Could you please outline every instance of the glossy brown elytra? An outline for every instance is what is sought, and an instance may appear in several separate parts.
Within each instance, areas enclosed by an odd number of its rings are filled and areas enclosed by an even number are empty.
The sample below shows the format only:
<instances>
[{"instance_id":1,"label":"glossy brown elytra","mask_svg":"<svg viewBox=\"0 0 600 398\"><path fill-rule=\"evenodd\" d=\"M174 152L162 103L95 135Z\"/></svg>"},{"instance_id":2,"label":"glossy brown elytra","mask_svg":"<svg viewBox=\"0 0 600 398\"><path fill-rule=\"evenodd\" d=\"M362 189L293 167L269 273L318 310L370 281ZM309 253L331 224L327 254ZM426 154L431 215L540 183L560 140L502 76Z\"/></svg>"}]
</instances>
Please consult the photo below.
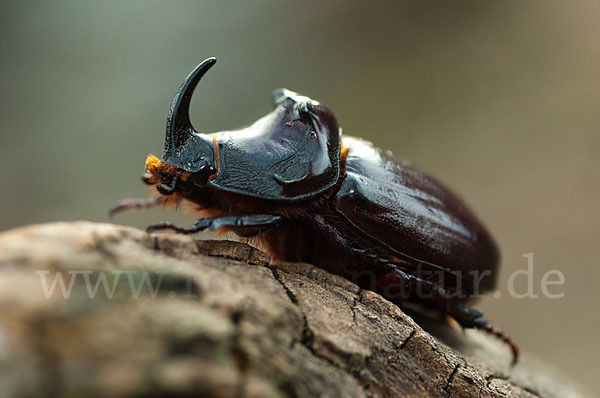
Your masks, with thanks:
<instances>
[{"instance_id":1,"label":"glossy brown elytra","mask_svg":"<svg viewBox=\"0 0 600 398\"><path fill-rule=\"evenodd\" d=\"M411 166L408 162L361 139L342 135L335 117L331 111L312 99L284 89L273 92L274 110L245 129L207 134L198 133L190 123L189 108L192 94L201 78L217 61L210 57L195 68L186 79L174 99L167 122L166 140L162 160L148 155L143 181L155 188L158 196L150 199L121 201L111 211L111 215L125 209L177 204L184 200L196 206L201 218L192 228L179 228L167 222L150 226L149 231L168 230L188 234L208 229L223 232L231 231L255 244L270 254L275 261L299 261L312 263L330 272L347 277L362 287L375 291L397 304L418 303L438 310L452 317L463 327L481 329L499 337L511 347L514 363L518 356L518 348L504 333L482 317L482 313L468 306L475 296L494 289L498 265L498 250L487 230L459 198L440 183Z\"/></svg>"}]
</instances>

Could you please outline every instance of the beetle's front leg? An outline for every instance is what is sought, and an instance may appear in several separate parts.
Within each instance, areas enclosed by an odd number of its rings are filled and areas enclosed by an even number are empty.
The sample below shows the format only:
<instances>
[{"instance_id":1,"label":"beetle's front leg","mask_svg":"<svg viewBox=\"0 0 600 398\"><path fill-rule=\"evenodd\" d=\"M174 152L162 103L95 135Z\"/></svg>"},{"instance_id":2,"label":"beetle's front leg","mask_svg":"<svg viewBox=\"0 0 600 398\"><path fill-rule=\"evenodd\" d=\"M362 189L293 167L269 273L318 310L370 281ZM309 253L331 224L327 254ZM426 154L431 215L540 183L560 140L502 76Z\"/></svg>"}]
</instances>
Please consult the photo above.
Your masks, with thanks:
<instances>
[{"instance_id":1,"label":"beetle's front leg","mask_svg":"<svg viewBox=\"0 0 600 398\"><path fill-rule=\"evenodd\" d=\"M158 206L162 204L162 197L158 196L147 199L125 199L118 202L109 210L109 217L112 218L116 214L128 209L135 208L149 208Z\"/></svg>"},{"instance_id":2,"label":"beetle's front leg","mask_svg":"<svg viewBox=\"0 0 600 398\"><path fill-rule=\"evenodd\" d=\"M274 228L280 225L282 221L282 217L277 215L263 214L252 214L248 215L235 215L214 217L202 219L196 223L192 228L181 228L176 226L171 223L160 223L149 226L145 231L152 232L163 230L171 230L183 234L192 234L202 231L206 229L213 230L223 227L256 228L261 230Z\"/></svg>"}]
</instances>

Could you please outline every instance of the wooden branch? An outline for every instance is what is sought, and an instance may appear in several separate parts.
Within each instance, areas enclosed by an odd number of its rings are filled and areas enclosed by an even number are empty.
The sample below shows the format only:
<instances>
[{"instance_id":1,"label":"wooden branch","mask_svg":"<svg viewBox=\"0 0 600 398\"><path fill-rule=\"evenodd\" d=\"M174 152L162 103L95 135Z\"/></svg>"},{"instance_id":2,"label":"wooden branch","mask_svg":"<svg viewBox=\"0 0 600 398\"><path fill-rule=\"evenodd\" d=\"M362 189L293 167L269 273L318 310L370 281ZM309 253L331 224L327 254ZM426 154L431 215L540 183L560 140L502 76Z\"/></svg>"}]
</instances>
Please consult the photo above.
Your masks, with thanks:
<instances>
[{"instance_id":1,"label":"wooden branch","mask_svg":"<svg viewBox=\"0 0 600 398\"><path fill-rule=\"evenodd\" d=\"M227 241L196 241L189 237L172 235L149 235L137 229L105 224L78 222L32 226L0 233L0 396L114 396L127 397L158 396L275 397L387 397L410 396L456 397L538 396L548 397L583 396L570 382L547 366L527 357L514 369L509 368L510 354L504 345L474 330L463 333L455 326L419 316L419 323L386 300L347 281L307 264L270 265L267 255L246 245ZM72 290L65 300L57 280L53 293L46 298L43 281L49 290L57 275L62 277L67 291L72 278Z\"/></svg>"}]
</instances>

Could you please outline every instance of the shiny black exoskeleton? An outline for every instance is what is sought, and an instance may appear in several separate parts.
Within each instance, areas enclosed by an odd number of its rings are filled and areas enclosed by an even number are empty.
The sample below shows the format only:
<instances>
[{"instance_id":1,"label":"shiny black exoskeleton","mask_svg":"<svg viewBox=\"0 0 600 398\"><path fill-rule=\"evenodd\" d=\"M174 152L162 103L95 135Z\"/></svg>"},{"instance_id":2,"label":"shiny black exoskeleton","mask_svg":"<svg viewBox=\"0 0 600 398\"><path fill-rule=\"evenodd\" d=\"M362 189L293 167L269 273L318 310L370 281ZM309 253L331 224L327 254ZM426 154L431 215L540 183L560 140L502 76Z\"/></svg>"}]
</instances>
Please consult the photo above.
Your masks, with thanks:
<instances>
[{"instance_id":1,"label":"shiny black exoskeleton","mask_svg":"<svg viewBox=\"0 0 600 398\"><path fill-rule=\"evenodd\" d=\"M481 313L467 306L476 295L494 289L499 259L497 247L487 230L458 197L437 181L414 168L408 162L361 139L343 136L333 113L316 101L285 89L273 92L274 110L248 127L240 130L203 134L194 129L188 116L192 93L202 77L217 61L211 57L199 65L187 78L174 99L168 119L164 153L161 160L150 155L147 160L144 181L155 188L158 195L153 200L123 200L112 209L111 215L126 208L171 204L184 200L198 206L202 218L191 228L180 228L168 223L153 225L148 231L169 229L181 233L193 233L206 229L233 232L251 241L270 254L275 261L299 261L310 262L330 272L350 278L362 287L378 292L398 304L418 302L454 317L463 327L483 329L499 337L509 344L515 361L519 350L506 335L483 318Z\"/></svg>"}]
</instances>

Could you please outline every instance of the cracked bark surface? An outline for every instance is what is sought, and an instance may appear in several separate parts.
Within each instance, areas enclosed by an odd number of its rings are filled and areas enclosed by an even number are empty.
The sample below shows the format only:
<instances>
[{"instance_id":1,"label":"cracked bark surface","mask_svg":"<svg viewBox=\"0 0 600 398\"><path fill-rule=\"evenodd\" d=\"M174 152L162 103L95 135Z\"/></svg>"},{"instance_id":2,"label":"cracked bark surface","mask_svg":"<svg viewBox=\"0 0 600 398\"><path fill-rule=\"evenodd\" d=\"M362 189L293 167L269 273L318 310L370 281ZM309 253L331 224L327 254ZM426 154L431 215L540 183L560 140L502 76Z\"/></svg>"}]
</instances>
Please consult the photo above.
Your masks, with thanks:
<instances>
[{"instance_id":1,"label":"cracked bark surface","mask_svg":"<svg viewBox=\"0 0 600 398\"><path fill-rule=\"evenodd\" d=\"M548 397L585 396L560 373L526 355L515 368L509 368L510 354L504 345L478 331L463 332L445 322L407 314L378 295L307 264L270 264L267 255L244 244L227 241L198 241L186 236L148 235L140 230L115 225L75 222L32 226L0 233L0 396L110 396L131 397L156 396L273 397L396 397L400 396L475 397L535 396ZM44 293L42 278L51 286L56 275L62 275L66 289L73 280L70 296L65 299L58 284L49 299ZM114 294L104 289L103 276ZM89 295L98 282L94 298Z\"/></svg>"}]
</instances>

